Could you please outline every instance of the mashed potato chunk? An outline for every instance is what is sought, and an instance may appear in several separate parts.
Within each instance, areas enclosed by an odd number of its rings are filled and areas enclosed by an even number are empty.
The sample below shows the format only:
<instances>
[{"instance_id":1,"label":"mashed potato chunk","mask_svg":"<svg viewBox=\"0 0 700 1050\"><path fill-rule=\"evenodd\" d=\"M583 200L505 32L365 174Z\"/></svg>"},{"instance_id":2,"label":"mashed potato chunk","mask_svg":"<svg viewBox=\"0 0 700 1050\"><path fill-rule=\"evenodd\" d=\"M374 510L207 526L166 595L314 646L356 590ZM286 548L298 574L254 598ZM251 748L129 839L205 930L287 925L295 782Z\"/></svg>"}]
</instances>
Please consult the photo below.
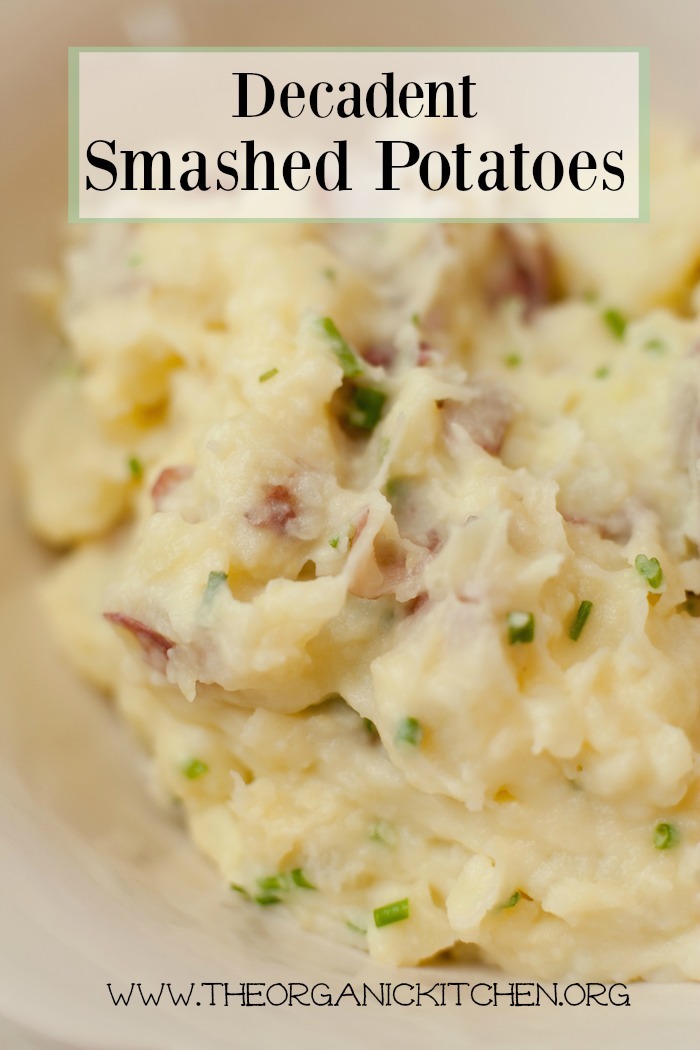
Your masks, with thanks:
<instances>
[{"instance_id":1,"label":"mashed potato chunk","mask_svg":"<svg viewBox=\"0 0 700 1050\"><path fill-rule=\"evenodd\" d=\"M28 518L39 536L66 551L46 587L47 606L63 645L83 674L108 691L147 743L164 796L181 801L194 842L220 869L224 891L241 909L275 904L311 928L394 964L413 964L461 942L477 946L486 960L540 977L700 979L700 322L698 315L700 160L689 153L655 177L651 225L597 227L166 225L97 229L71 246L65 268L60 325L72 366L50 377L27 417L20 448Z\"/></svg>"}]
</instances>

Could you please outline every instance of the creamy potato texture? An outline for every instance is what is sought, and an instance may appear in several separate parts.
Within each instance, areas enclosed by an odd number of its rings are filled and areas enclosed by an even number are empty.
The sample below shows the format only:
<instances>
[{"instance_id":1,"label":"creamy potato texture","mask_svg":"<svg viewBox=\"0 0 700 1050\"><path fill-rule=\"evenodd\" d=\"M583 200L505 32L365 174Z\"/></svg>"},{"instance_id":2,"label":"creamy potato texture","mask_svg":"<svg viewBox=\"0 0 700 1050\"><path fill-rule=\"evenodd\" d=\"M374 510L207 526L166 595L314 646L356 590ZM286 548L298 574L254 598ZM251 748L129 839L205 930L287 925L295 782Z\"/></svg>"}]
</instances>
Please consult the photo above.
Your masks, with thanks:
<instances>
[{"instance_id":1,"label":"creamy potato texture","mask_svg":"<svg viewBox=\"0 0 700 1050\"><path fill-rule=\"evenodd\" d=\"M109 693L148 744L164 797L181 800L193 839L221 870L222 890L237 908L288 908L304 926L363 948L387 963L411 964L464 941L510 971L553 977L700 979L700 589L698 472L700 159L678 145L667 168L654 171L651 224L561 227L200 225L96 227L70 247L53 295L66 352L28 415L20 441L29 522L46 541L68 550L51 573L45 597L58 636L81 671Z\"/></svg>"}]
</instances>

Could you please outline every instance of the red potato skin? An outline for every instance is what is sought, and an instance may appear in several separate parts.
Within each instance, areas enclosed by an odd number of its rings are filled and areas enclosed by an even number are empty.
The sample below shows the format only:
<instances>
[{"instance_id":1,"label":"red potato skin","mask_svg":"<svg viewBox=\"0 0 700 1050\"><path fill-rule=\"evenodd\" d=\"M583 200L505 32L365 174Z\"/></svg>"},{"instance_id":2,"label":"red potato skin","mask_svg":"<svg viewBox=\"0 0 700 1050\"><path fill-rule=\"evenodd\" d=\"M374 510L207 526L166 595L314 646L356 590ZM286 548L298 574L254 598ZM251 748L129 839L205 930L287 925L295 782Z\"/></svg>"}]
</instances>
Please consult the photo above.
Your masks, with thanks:
<instances>
[{"instance_id":1,"label":"red potato skin","mask_svg":"<svg viewBox=\"0 0 700 1050\"><path fill-rule=\"evenodd\" d=\"M354 530L350 539L350 546L355 543L364 529L369 519L369 508L364 508L360 513L355 524Z\"/></svg>"},{"instance_id":2,"label":"red potato skin","mask_svg":"<svg viewBox=\"0 0 700 1050\"><path fill-rule=\"evenodd\" d=\"M552 300L554 287L554 262L550 248L539 232L531 226L504 225L499 228L500 254L486 284L486 297L492 308L511 298L519 298L523 305L523 315L526 320L531 320L535 314Z\"/></svg>"},{"instance_id":3,"label":"red potato skin","mask_svg":"<svg viewBox=\"0 0 700 1050\"><path fill-rule=\"evenodd\" d=\"M426 340L421 340L419 343L417 362L418 367L426 367L435 363L438 357L437 353L431 345Z\"/></svg>"},{"instance_id":4,"label":"red potato skin","mask_svg":"<svg viewBox=\"0 0 700 1050\"><path fill-rule=\"evenodd\" d=\"M430 528L420 540L416 540L420 545L425 546L428 551L432 554L438 553L442 548L444 544L444 540L436 528Z\"/></svg>"},{"instance_id":5,"label":"red potato skin","mask_svg":"<svg viewBox=\"0 0 700 1050\"><path fill-rule=\"evenodd\" d=\"M390 368L394 361L396 354L395 347L389 342L384 341L368 345L361 350L361 356L369 365L377 367Z\"/></svg>"},{"instance_id":6,"label":"red potato skin","mask_svg":"<svg viewBox=\"0 0 700 1050\"><path fill-rule=\"evenodd\" d=\"M194 468L188 465L178 465L163 469L156 479L151 489L151 494L157 511L161 510L164 500L175 487L192 476Z\"/></svg>"},{"instance_id":7,"label":"red potato skin","mask_svg":"<svg viewBox=\"0 0 700 1050\"><path fill-rule=\"evenodd\" d=\"M496 456L500 454L505 436L514 414L513 405L506 391L493 384L483 383L478 394L471 402L464 403L449 399L439 403L446 425L457 424L466 430L474 442L491 455Z\"/></svg>"},{"instance_id":8,"label":"red potato skin","mask_svg":"<svg viewBox=\"0 0 700 1050\"><path fill-rule=\"evenodd\" d=\"M298 511L296 498L287 486L282 484L264 486L262 500L246 513L246 520L256 528L270 529L280 535L284 535L287 531L287 525L297 517Z\"/></svg>"},{"instance_id":9,"label":"red potato skin","mask_svg":"<svg viewBox=\"0 0 700 1050\"><path fill-rule=\"evenodd\" d=\"M604 539L611 540L619 544L624 544L628 542L632 533L632 524L627 513L623 510L611 515L607 519L591 518L562 511L562 519L569 524L579 526L586 526L592 528Z\"/></svg>"},{"instance_id":10,"label":"red potato skin","mask_svg":"<svg viewBox=\"0 0 700 1050\"><path fill-rule=\"evenodd\" d=\"M375 537L371 551L370 558L381 579L368 584L367 580L357 580L349 585L349 592L356 596L369 599L375 599L388 595L394 595L401 584L417 582L426 564L442 546L442 540L436 529L429 529L421 538L411 541L417 546L424 548L425 553L418 563L408 568L406 549L401 545L388 540L380 533ZM369 511L365 510L359 515L352 541L354 543L365 527L369 516ZM412 611L415 598L411 598L408 602L404 602L404 607Z\"/></svg>"},{"instance_id":11,"label":"red potato skin","mask_svg":"<svg viewBox=\"0 0 700 1050\"><path fill-rule=\"evenodd\" d=\"M109 622L126 630L133 635L141 647L148 663L159 671L164 672L167 662L169 651L175 646L174 642L136 618L117 612L106 612L103 617Z\"/></svg>"},{"instance_id":12,"label":"red potato skin","mask_svg":"<svg viewBox=\"0 0 700 1050\"><path fill-rule=\"evenodd\" d=\"M408 616L412 616L428 605L429 601L429 594L425 591L421 591L416 597L412 599L404 605L405 614Z\"/></svg>"}]
</instances>

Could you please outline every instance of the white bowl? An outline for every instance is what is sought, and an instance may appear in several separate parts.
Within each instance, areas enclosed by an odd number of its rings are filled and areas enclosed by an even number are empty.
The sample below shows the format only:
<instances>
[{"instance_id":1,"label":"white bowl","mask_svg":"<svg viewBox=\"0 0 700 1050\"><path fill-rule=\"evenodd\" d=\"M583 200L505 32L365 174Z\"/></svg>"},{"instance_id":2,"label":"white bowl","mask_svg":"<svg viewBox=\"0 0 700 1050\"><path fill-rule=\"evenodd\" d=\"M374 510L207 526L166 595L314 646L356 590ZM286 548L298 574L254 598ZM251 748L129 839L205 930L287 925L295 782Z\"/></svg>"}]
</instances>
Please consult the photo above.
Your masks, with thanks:
<instances>
[{"instance_id":1,"label":"white bowl","mask_svg":"<svg viewBox=\"0 0 700 1050\"><path fill-rule=\"evenodd\" d=\"M0 1045L11 1050L45 1047L134 1050L209 1050L218 1047L351 1047L395 1041L406 1047L555 1047L565 1042L573 1050L601 1041L618 1048L656 1046L662 1041L681 1050L697 1047L700 991L696 986L629 986L630 1007L541 1007L527 1011L475 1007L358 1007L350 1002L336 1008L208 1006L200 989L189 1006L113 1006L109 995L139 980L145 990L169 981L175 992L195 982L327 982L338 992L346 981L379 987L381 981L496 980L506 989L508 976L476 968L392 972L355 953L302 933L274 914L248 914L227 902L218 876L197 854L183 833L150 799L144 762L135 743L105 702L78 682L54 651L35 605L34 586L49 558L24 533L8 457L18 413L43 365L45 338L17 294L17 277L33 264L56 257L60 222L66 212L66 47L75 44L396 45L651 45L653 106L700 125L696 57L700 16L696 0L676 0L664 5L644 0L591 0L575 8L558 0L379 4L365 0L348 4L192 0L163 4L4 0L0 86L4 104L0 319L3 325L1 402L0 619L0 832L4 838L0 861Z\"/></svg>"}]
</instances>

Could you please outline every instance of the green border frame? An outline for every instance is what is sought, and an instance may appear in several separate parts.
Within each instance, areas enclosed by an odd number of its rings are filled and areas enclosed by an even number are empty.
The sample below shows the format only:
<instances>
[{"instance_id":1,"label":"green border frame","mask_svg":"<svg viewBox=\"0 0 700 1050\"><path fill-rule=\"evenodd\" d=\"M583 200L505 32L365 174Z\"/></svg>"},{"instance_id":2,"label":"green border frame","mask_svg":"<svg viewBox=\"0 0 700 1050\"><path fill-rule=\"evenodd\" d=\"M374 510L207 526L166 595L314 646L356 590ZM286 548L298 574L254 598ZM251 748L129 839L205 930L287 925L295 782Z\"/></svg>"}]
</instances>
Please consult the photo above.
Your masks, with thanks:
<instances>
[{"instance_id":1,"label":"green border frame","mask_svg":"<svg viewBox=\"0 0 700 1050\"><path fill-rule=\"evenodd\" d=\"M95 219L79 216L79 89L81 53L120 52L147 53L198 52L225 53L351 53L355 52L384 53L632 53L638 54L639 96L639 214L633 218L510 218L507 223L646 223L650 218L650 47L373 47L122 47L68 47L68 223L123 223L136 221L147 223L167 222L217 223L228 222L251 223L358 223L379 222L434 223L436 218L340 218L326 219L270 218L262 219L226 217L198 218L154 218L150 219L108 218ZM503 218L455 218L438 221L459 224L503 224Z\"/></svg>"}]
</instances>

